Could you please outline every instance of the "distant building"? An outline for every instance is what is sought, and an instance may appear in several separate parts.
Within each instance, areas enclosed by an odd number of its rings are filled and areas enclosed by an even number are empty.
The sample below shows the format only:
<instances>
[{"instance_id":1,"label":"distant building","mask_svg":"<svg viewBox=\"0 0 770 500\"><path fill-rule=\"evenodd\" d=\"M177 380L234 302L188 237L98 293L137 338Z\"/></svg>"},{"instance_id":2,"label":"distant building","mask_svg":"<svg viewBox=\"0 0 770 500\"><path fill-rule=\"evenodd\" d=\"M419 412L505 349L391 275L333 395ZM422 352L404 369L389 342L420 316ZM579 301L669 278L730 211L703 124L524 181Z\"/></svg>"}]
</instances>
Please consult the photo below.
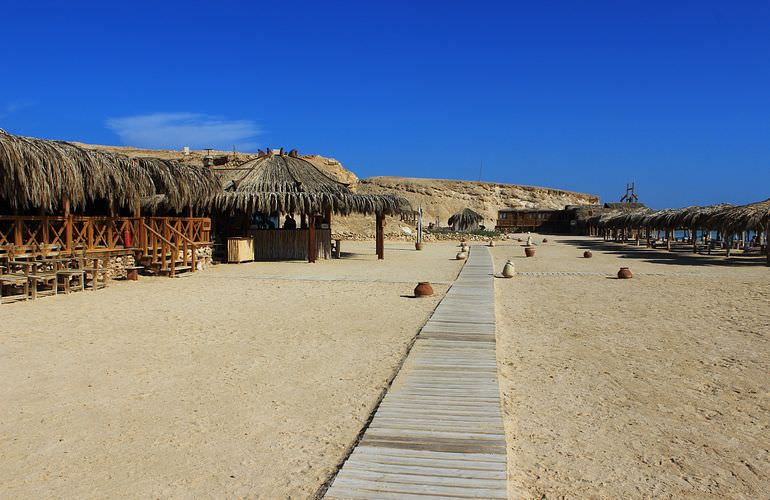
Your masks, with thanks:
<instances>
[{"instance_id":1,"label":"distant building","mask_svg":"<svg viewBox=\"0 0 770 500\"><path fill-rule=\"evenodd\" d=\"M565 210L547 209L522 209L506 208L498 211L497 221L495 229L500 232L520 232L533 231L555 233L564 233L569 232L569 222L568 215Z\"/></svg>"}]
</instances>

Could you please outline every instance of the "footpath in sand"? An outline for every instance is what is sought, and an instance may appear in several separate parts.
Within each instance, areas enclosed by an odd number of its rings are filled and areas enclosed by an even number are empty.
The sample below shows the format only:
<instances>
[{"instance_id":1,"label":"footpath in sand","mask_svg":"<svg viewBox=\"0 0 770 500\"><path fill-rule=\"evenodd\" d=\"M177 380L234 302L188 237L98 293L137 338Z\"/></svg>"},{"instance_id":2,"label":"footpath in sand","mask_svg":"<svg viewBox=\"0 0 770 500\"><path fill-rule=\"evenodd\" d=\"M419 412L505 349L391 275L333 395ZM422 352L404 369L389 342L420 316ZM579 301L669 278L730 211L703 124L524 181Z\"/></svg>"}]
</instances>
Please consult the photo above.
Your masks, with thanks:
<instances>
[{"instance_id":1,"label":"footpath in sand","mask_svg":"<svg viewBox=\"0 0 770 500\"><path fill-rule=\"evenodd\" d=\"M224 265L181 279L143 278L138 282L116 282L108 289L0 306L0 498L83 497L216 497L309 498L330 478L357 437L410 344L460 270L453 243L428 245L424 252L415 252L412 243L387 243L385 261L376 261L373 242L345 243L346 259L314 263L292 262ZM436 296L422 300L408 299L417 281L433 281Z\"/></svg>"},{"instance_id":2,"label":"footpath in sand","mask_svg":"<svg viewBox=\"0 0 770 500\"><path fill-rule=\"evenodd\" d=\"M470 255L459 276L420 333L404 364L361 439L335 479L325 498L354 499L507 498L506 475L506 448L501 412L495 352L495 308L491 258L485 246L471 246Z\"/></svg>"},{"instance_id":3,"label":"footpath in sand","mask_svg":"<svg viewBox=\"0 0 770 500\"><path fill-rule=\"evenodd\" d=\"M510 491L525 491L530 498L571 498L762 498L770 491L770 268L739 259L737 265L724 265L724 257L695 257L682 250L674 259L664 251L609 244L593 238L547 236L549 242L538 247L536 257L527 260L520 243L506 242L492 249L498 274L509 257L522 274L512 279L497 279L498 357L508 449ZM610 279L622 265L630 267L636 276L630 280ZM594 258L582 259L583 249L591 247Z\"/></svg>"}]
</instances>

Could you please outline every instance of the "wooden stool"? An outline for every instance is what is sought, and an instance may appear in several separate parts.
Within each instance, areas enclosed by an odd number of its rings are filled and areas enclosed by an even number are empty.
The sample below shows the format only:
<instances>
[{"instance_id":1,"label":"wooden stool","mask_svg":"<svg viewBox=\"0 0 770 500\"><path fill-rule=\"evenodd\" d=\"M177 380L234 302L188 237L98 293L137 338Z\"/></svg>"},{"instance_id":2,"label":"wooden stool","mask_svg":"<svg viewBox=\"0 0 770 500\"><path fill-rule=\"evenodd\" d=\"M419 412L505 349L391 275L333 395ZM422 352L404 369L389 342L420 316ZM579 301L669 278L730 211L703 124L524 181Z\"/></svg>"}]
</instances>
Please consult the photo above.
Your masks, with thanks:
<instances>
[{"instance_id":1,"label":"wooden stool","mask_svg":"<svg viewBox=\"0 0 770 500\"><path fill-rule=\"evenodd\" d=\"M59 270L57 273L57 282L59 278L63 278L63 283L64 293L67 294L71 293L73 289L71 283L74 279L76 286L73 290L78 291L85 291L85 271L81 270Z\"/></svg>"},{"instance_id":2,"label":"wooden stool","mask_svg":"<svg viewBox=\"0 0 770 500\"><path fill-rule=\"evenodd\" d=\"M56 272L36 272L35 274L31 274L28 276L30 284L30 289L29 291L33 300L40 296L45 296L50 295L54 296L58 294L58 280ZM37 285L41 283L45 285L49 285L52 289L45 291L39 291Z\"/></svg>"},{"instance_id":3,"label":"wooden stool","mask_svg":"<svg viewBox=\"0 0 770 500\"><path fill-rule=\"evenodd\" d=\"M82 269L86 275L86 279L87 281L90 275L91 285L91 290L96 291L99 287L99 282L101 277L101 288L106 288L108 285L107 268L101 264L100 258L94 258L92 259L87 259L93 261L93 267L83 267Z\"/></svg>"},{"instance_id":4,"label":"wooden stool","mask_svg":"<svg viewBox=\"0 0 770 500\"><path fill-rule=\"evenodd\" d=\"M19 275L0 275L0 303L2 303L3 293L3 286L14 287L22 287L22 293L13 295L7 295L6 297L12 300L29 300L29 280L27 276Z\"/></svg>"},{"instance_id":5,"label":"wooden stool","mask_svg":"<svg viewBox=\"0 0 770 500\"><path fill-rule=\"evenodd\" d=\"M139 277L139 271L145 268L142 266L126 266L125 269L127 274L126 275L126 279L128 280L137 281Z\"/></svg>"}]
</instances>

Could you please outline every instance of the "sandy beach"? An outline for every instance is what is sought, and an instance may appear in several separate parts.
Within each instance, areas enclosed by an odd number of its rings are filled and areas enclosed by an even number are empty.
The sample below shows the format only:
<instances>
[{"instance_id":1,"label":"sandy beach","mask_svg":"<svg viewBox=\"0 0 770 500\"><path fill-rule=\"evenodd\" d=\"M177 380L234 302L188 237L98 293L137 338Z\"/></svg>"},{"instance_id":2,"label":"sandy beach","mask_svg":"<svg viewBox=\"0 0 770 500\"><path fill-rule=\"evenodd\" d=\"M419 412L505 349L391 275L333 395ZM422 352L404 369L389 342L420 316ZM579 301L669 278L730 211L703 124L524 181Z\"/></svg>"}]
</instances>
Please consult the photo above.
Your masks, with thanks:
<instances>
[{"instance_id":1,"label":"sandy beach","mask_svg":"<svg viewBox=\"0 0 770 500\"><path fill-rule=\"evenodd\" d=\"M206 497L309 498L335 473L403 359L406 350L459 271L454 242L431 243L420 253L409 243L387 243L385 261L376 261L372 242L344 242L344 260L224 265L181 279L144 278L139 282L116 282L108 289L0 307L0 378L0 496L22 498L59 497ZM722 257L698 257L612 244L589 238L548 236L549 242L538 246L536 258L525 259L521 243L506 240L491 249L497 272L510 257L520 274L496 281L498 361L508 452L510 498L682 498L756 498L770 488L770 401L766 382L770 367L770 279L765 268L739 259L727 266ZM416 281L433 281L436 297L418 300L409 298ZM636 275L631 281L612 279L620 266L629 266ZM582 259L583 248L593 249L593 259Z\"/></svg>"},{"instance_id":2,"label":"sandy beach","mask_svg":"<svg viewBox=\"0 0 770 500\"><path fill-rule=\"evenodd\" d=\"M387 244L385 261L376 261L373 242L345 243L346 259L315 263L287 262L222 265L181 279L143 278L138 282L115 282L108 289L0 306L0 400L0 498L85 497L212 497L309 498L328 479L353 443L412 340L460 270L460 263L449 259L452 244L432 244L424 252L413 252L413 243ZM434 282L435 297L424 299L408 299L418 279Z\"/></svg>"},{"instance_id":3,"label":"sandy beach","mask_svg":"<svg viewBox=\"0 0 770 500\"><path fill-rule=\"evenodd\" d=\"M744 265L740 258L733 266L725 266L723 257L696 257L697 264L681 265L692 258L684 250L674 257L662 251L604 243L599 239L548 236L549 242L538 247L536 258L525 259L519 243L504 243L493 249L498 273L507 258L512 258L520 274L515 279L496 279L498 327L498 355L509 455L509 487L513 497L537 498L760 498L770 490L770 395L767 384L770 367L770 278L767 267ZM636 276L631 280L611 279L621 265L630 267ZM593 259L582 259L583 248L593 249Z\"/></svg>"}]
</instances>

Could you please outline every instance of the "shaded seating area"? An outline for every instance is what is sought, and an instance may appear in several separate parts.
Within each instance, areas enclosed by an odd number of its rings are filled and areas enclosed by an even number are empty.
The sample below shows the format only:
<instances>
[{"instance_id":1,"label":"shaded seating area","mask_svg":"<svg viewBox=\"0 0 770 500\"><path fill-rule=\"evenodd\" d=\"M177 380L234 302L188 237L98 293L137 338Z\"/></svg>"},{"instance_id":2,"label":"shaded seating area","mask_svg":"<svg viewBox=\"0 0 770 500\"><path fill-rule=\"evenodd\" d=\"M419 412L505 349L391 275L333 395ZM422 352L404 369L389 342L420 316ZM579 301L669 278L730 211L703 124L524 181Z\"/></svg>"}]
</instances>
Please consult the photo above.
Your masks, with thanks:
<instances>
[{"instance_id":1,"label":"shaded seating area","mask_svg":"<svg viewBox=\"0 0 770 500\"><path fill-rule=\"evenodd\" d=\"M0 262L6 298L13 295L23 298L106 286L110 278L111 265L120 262L126 272L146 268L173 277L176 264L185 264L192 270L188 260L195 259L195 248L210 244L211 220L207 217L194 217L194 211L203 211L221 187L210 169L186 165L173 160L129 156L84 148L72 143L17 136L0 130ZM162 197L170 215L163 217L147 217L142 214L142 200Z\"/></svg>"},{"instance_id":2,"label":"shaded seating area","mask_svg":"<svg viewBox=\"0 0 770 500\"><path fill-rule=\"evenodd\" d=\"M78 291L93 290L108 287L110 279L105 258L88 256L83 252L80 256L44 256L28 254L15 259L7 254L0 255L0 304L10 302L36 299L47 296L54 296L60 293L67 294Z\"/></svg>"},{"instance_id":3,"label":"shaded seating area","mask_svg":"<svg viewBox=\"0 0 770 500\"><path fill-rule=\"evenodd\" d=\"M647 247L665 246L670 252L674 244L681 243L690 245L693 253L708 253L723 251L726 257L730 257L732 251L739 250L746 254L764 254L770 267L770 199L762 201L738 206L727 204L717 204L705 206L693 206L677 209L667 209L655 211L645 208L606 213L588 220L593 234L601 235L605 241L632 242L639 246L643 239ZM676 231L684 232L680 240L676 236Z\"/></svg>"},{"instance_id":4,"label":"shaded seating area","mask_svg":"<svg viewBox=\"0 0 770 500\"><path fill-rule=\"evenodd\" d=\"M254 260L306 260L314 263L318 258L327 259L339 254L340 241L335 241L333 252L331 227L333 214L346 215L353 213L374 215L376 232L376 252L379 259L384 259L384 220L386 216L412 213L412 208L404 198L388 195L364 195L352 192L348 185L331 178L293 150L268 150L259 152L259 156L236 167L214 168L225 192L213 198L212 206L216 234L222 248L234 246L225 243L229 240L247 238L253 240ZM235 261L249 260L239 256Z\"/></svg>"}]
</instances>

